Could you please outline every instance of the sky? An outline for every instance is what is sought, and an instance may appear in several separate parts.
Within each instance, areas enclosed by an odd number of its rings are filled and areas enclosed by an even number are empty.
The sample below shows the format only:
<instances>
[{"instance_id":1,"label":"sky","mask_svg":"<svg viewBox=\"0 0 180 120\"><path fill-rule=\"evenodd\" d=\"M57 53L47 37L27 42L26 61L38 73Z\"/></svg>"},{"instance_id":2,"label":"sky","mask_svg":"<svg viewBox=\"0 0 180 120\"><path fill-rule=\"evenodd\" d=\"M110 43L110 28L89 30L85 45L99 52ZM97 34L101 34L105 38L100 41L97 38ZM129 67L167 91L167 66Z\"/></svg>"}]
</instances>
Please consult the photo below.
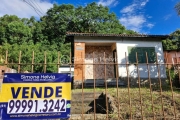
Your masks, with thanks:
<instances>
[{"instance_id":1,"label":"sky","mask_svg":"<svg viewBox=\"0 0 180 120\"><path fill-rule=\"evenodd\" d=\"M12 15L16 15L21 18L29 18L33 16L37 18L46 14L46 11L52 7L54 3L61 5L62 4L72 4L75 6L85 6L90 3L95 2L98 4L101 4L108 7L110 12L114 12L116 15L121 24L125 26L127 30L128 29L133 30L143 34L164 35L170 34L171 33L178 29L180 29L180 16L178 16L176 11L174 7L178 1L179 3L180 1L180 0L0 0L0 16L2 16L6 14ZM41 11L41 13L39 13L33 9L33 7L27 4L25 1L29 1L34 3Z\"/></svg>"}]
</instances>

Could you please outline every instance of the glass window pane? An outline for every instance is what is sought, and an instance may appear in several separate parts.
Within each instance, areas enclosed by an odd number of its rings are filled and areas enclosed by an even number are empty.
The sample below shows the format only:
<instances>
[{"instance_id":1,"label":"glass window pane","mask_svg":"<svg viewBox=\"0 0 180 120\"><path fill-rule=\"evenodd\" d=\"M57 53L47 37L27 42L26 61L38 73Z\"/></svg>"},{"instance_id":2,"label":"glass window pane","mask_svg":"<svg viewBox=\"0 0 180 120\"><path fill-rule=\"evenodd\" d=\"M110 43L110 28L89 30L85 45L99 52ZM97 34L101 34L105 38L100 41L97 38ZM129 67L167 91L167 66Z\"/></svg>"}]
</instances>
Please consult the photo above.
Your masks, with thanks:
<instances>
[{"instance_id":1,"label":"glass window pane","mask_svg":"<svg viewBox=\"0 0 180 120\"><path fill-rule=\"evenodd\" d=\"M148 62L151 63L155 62L156 60L155 47L130 47L129 45L128 50L128 54L129 62L132 63L136 63L136 52L138 57L138 62L141 63L146 63L146 53L147 51L148 58Z\"/></svg>"}]
</instances>

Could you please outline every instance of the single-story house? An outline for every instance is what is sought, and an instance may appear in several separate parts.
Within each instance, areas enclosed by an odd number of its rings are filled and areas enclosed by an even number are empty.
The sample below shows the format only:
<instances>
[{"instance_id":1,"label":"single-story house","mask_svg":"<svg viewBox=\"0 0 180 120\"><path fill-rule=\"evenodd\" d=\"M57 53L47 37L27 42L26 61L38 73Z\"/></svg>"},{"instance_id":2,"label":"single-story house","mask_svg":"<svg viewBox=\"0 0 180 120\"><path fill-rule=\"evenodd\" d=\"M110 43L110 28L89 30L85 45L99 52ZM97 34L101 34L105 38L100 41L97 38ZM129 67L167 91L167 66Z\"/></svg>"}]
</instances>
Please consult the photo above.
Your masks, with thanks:
<instances>
[{"instance_id":1,"label":"single-story house","mask_svg":"<svg viewBox=\"0 0 180 120\"><path fill-rule=\"evenodd\" d=\"M93 85L93 80L95 79L97 85L104 85L105 78L109 85L115 85L118 77L119 83L117 84L121 85L126 84L128 78L130 78L131 84L137 83L139 77L142 80L148 80L148 71L149 71L151 80L152 79L158 80L158 75L162 79L166 79L166 74L164 62L164 57L162 44L162 40L167 38L169 35L142 35L138 34L134 35L118 34L109 34L87 33L80 33L68 32L67 35L66 42L71 42L72 62L74 65L74 82L82 83L83 81L87 85ZM149 69L148 69L146 62L148 60L149 65ZM147 53L149 59L146 59L146 53ZM160 65L157 65L157 60ZM138 59L138 65L136 64ZM157 52L157 57L156 55Z\"/></svg>"}]
</instances>

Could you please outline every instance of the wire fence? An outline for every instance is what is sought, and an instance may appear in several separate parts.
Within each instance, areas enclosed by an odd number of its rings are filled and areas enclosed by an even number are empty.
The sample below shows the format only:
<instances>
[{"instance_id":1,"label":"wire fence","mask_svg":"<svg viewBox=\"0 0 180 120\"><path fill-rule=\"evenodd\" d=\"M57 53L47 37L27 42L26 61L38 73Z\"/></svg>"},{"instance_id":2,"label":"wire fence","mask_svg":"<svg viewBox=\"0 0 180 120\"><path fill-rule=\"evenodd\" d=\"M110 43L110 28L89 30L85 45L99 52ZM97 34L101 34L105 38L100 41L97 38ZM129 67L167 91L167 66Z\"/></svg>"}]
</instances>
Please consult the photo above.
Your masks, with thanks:
<instances>
[{"instance_id":1,"label":"wire fence","mask_svg":"<svg viewBox=\"0 0 180 120\"><path fill-rule=\"evenodd\" d=\"M146 58L146 63L139 63L139 56L136 52L135 59L136 63L131 63L128 61L128 57L125 52L124 58L124 62L119 62L119 60L114 60L110 62L106 62L106 53L103 53L104 62L94 62L94 53L92 53L92 61L89 63L85 61L81 62L75 61L72 64L72 58L65 64L69 66L69 72L74 72L74 76L72 82L72 117L69 119L73 119L73 115L78 111L79 119L86 119L87 115L91 115L87 118L92 119L104 119L108 120L113 119L117 120L126 119L154 119L152 120L161 119L180 119L180 94L179 90L180 80L180 57L176 52L173 58L168 57L168 53L165 53L161 60L157 57L159 57L157 52L156 55L156 60L152 63L148 63L148 55L149 54L145 53ZM37 66L41 66L40 72L46 73L49 65L55 66L56 70L55 72L59 72L59 68L63 66L60 54L60 52L56 52L58 57L56 63L47 63L47 55L44 51L44 58L43 63L36 63L34 56L35 52L32 53L31 63L22 63L21 60L22 56L20 51L18 56L18 63L8 63L8 51L6 51L5 59L1 66L5 66L7 68L1 68L1 75L9 69L13 68L15 70L19 73L26 72L21 70L22 66L31 66L27 71L33 73L38 71L33 70ZM78 109L73 113L73 104L76 104ZM109 72L113 73L113 78L109 79ZM87 66L91 66L90 73L86 72L88 68ZM102 73L101 77L97 78L98 71ZM73 102L78 99L80 103ZM77 76L75 71L76 71L80 72ZM91 79L88 79L87 75L90 75ZM74 99L73 95L80 96L75 98ZM135 71L133 75L131 74L132 70ZM114 59L118 58L115 54ZM75 88L76 84L79 87ZM78 70L77 66L81 68ZM103 118L99 118L100 115ZM89 107L87 110L87 105ZM78 82L78 85L75 83Z\"/></svg>"}]
</instances>

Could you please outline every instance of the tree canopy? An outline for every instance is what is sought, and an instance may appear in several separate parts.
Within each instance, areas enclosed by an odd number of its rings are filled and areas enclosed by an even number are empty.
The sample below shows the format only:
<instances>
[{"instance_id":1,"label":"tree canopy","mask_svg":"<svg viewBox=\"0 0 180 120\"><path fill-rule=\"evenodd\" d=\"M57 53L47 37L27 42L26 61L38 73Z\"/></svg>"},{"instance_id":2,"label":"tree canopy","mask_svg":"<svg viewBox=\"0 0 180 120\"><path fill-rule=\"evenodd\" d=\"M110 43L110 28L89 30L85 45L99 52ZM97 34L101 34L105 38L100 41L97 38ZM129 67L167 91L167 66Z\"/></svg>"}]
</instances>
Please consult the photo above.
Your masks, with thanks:
<instances>
[{"instance_id":1,"label":"tree canopy","mask_svg":"<svg viewBox=\"0 0 180 120\"><path fill-rule=\"evenodd\" d=\"M177 29L177 30L171 33L169 38L165 40L162 41L163 46L164 50L180 50L180 29ZM175 10L176 10L178 15L180 16L180 2L178 2L175 6Z\"/></svg>"},{"instance_id":2,"label":"tree canopy","mask_svg":"<svg viewBox=\"0 0 180 120\"><path fill-rule=\"evenodd\" d=\"M117 17L114 13L110 13L108 7L105 7L94 2L93 2L84 7L82 6L75 7L72 5L68 4L64 4L60 5L54 4L53 8L52 8L47 11L47 15L43 16L40 20L45 23L45 27L44 34L49 37L48 38L51 45L55 43L59 46L63 45L60 43L64 42L65 35L67 31L70 32L76 32L101 33L112 33L123 34L121 33L129 34L133 34L137 33L131 30L126 30L124 26L120 23Z\"/></svg>"},{"instance_id":3,"label":"tree canopy","mask_svg":"<svg viewBox=\"0 0 180 120\"><path fill-rule=\"evenodd\" d=\"M175 8L177 12L178 15L180 15L180 2L178 2L175 6Z\"/></svg>"},{"instance_id":4,"label":"tree canopy","mask_svg":"<svg viewBox=\"0 0 180 120\"><path fill-rule=\"evenodd\" d=\"M5 51L8 50L8 63L18 63L18 59L19 51L22 51L22 56L21 63L32 63L32 52L35 51L35 63L44 63L44 51L48 52L47 53L47 63L57 63L57 54L59 50L62 56L69 56L70 52L70 44L64 44L65 39L66 35L66 32L73 32L106 33L129 34L136 34L136 32L131 30L127 30L119 21L116 15L112 12L110 12L109 8L98 4L94 2L84 6L80 6L76 7L72 5L68 4L62 4L60 5L54 4L52 8L47 11L46 15L41 17L40 20L36 20L34 17L28 18L19 18L14 15L5 15L2 17L0 17L0 44L2 45L0 51L1 58L5 59ZM47 68L47 72L53 72L57 71L57 67L49 66ZM34 68L34 72L42 72L43 66L37 66ZM26 70L30 71L31 67L29 66L23 66L22 70L24 71ZM18 66L12 66L14 68Z\"/></svg>"},{"instance_id":5,"label":"tree canopy","mask_svg":"<svg viewBox=\"0 0 180 120\"><path fill-rule=\"evenodd\" d=\"M170 34L170 37L167 39L162 41L163 46L164 50L180 50L180 29L177 30Z\"/></svg>"}]
</instances>

